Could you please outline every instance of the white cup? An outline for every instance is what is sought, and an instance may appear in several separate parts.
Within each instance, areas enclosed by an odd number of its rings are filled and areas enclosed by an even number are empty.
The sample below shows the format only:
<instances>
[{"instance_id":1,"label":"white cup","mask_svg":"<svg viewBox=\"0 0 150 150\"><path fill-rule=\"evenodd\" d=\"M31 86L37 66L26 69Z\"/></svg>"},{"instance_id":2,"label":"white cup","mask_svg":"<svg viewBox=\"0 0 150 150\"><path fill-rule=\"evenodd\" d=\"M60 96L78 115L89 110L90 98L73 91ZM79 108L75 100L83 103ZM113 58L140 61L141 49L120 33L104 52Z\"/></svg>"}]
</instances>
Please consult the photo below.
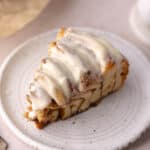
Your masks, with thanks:
<instances>
[{"instance_id":1,"label":"white cup","mask_svg":"<svg viewBox=\"0 0 150 150\"><path fill-rule=\"evenodd\" d=\"M142 20L143 20L144 24L148 25L149 27L150 25L150 0L138 0L137 7Z\"/></svg>"}]
</instances>

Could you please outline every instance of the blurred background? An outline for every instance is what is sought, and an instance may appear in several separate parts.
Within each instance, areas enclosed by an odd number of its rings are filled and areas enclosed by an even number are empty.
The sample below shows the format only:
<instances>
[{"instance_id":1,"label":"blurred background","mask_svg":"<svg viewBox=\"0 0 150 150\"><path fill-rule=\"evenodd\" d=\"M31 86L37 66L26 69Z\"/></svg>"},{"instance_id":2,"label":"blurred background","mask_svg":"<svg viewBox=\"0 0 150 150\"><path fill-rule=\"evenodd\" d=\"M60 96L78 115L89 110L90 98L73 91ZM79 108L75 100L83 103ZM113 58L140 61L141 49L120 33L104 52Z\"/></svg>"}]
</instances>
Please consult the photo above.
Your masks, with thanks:
<instances>
[{"instance_id":1,"label":"blurred background","mask_svg":"<svg viewBox=\"0 0 150 150\"><path fill-rule=\"evenodd\" d=\"M8 54L18 45L32 37L37 35L43 32L64 26L74 26L91 27L102 30L115 33L133 44L143 51L146 56L150 60L150 45L148 41L150 41L150 0L85 0L0 0L0 62L1 64ZM16 150L20 148L23 150L31 150L31 148L23 143L15 137L13 133L9 131L4 122L2 120L0 127L0 135L7 141L10 150ZM141 138L134 143L129 145L125 150L150 150L150 129L145 132L145 134Z\"/></svg>"}]
</instances>

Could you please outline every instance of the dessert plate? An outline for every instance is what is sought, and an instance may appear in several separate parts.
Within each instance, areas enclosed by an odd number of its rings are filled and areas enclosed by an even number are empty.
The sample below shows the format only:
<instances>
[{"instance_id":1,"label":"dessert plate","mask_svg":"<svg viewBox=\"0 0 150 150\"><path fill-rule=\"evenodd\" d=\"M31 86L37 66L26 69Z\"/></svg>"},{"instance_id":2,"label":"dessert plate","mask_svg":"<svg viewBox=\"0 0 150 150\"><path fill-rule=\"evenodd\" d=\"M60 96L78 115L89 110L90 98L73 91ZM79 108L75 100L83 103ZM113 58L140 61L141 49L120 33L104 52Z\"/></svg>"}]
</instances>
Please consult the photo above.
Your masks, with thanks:
<instances>
[{"instance_id":1,"label":"dessert plate","mask_svg":"<svg viewBox=\"0 0 150 150\"><path fill-rule=\"evenodd\" d=\"M45 33L27 41L13 51L8 57L1 67L0 86L0 93L1 97L0 104L0 113L10 129L21 139L26 143L36 148L47 150L63 150L84 150L82 149L91 150L91 149L98 150L108 150L120 148L128 145L128 143L132 142L139 137L144 130L149 126L150 122L150 92L149 94L150 86L150 70L149 66L150 64L143 54L135 47L117 36L107 32L91 29L83 28L82 30L93 32L106 38L128 58L130 65L130 71L124 86L119 91L108 96L96 107L91 108L87 111L63 121L59 121L51 124L42 130L36 129L33 123L26 120L23 116L26 104L25 99L27 88L33 76L33 74L41 59L47 55L48 43L55 38L56 30Z\"/></svg>"}]
</instances>

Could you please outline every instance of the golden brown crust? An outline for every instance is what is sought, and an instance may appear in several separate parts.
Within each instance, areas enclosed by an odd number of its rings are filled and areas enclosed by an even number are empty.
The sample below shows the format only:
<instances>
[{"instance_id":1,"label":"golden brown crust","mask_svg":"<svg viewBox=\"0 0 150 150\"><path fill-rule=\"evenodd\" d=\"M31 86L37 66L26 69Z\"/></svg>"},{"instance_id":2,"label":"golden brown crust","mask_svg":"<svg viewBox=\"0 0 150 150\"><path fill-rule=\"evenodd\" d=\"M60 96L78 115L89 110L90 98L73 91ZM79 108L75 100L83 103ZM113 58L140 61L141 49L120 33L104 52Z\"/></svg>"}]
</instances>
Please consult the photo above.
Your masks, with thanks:
<instances>
[{"instance_id":1,"label":"golden brown crust","mask_svg":"<svg viewBox=\"0 0 150 150\"><path fill-rule=\"evenodd\" d=\"M48 51L49 56L51 53L51 49L54 47L56 47L56 41L53 41L49 44Z\"/></svg>"},{"instance_id":2,"label":"golden brown crust","mask_svg":"<svg viewBox=\"0 0 150 150\"><path fill-rule=\"evenodd\" d=\"M56 39L57 40L61 40L59 39L63 38L64 34L65 34L66 28L62 27L57 34Z\"/></svg>"}]
</instances>

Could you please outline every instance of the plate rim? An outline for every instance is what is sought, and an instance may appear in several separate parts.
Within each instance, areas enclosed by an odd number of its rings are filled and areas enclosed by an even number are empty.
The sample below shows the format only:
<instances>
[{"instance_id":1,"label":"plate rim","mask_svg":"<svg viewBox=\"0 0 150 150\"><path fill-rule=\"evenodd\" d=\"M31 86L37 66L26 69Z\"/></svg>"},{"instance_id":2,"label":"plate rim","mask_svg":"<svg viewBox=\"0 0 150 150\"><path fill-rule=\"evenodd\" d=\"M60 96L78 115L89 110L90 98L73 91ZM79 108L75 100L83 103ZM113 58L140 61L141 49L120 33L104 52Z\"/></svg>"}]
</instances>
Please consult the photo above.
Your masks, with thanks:
<instances>
[{"instance_id":1,"label":"plate rim","mask_svg":"<svg viewBox=\"0 0 150 150\"><path fill-rule=\"evenodd\" d=\"M2 104L1 89L3 73L4 73L6 67L9 63L9 62L21 49L23 47L29 43L47 34L51 34L54 33L59 30L59 28L55 28L55 29L50 30L37 35L32 37L25 41L14 49L10 53L5 59L1 65L0 70L0 114L2 118L6 124L9 129L14 133L14 135L20 139L26 144L32 146L30 147L36 148L48 150L50 149L53 150L59 150L56 148L47 146L47 145L41 143L36 141L29 137L18 129L15 124L13 124L9 116L5 111ZM102 30L100 30L96 28L82 27L74 27L72 28L77 28L82 30L97 31L95 32L105 33L108 35L110 35L116 39L124 43L130 47L134 47L135 50L136 48L136 52L140 54L147 63L149 63L149 61L147 57L142 51L133 44L127 41L120 36L116 34L112 33L108 31ZM149 127L150 123L150 118L148 123L144 125L146 126L140 131L131 139L123 143L119 143L117 147L114 148L118 149L116 148L122 148L127 146L131 143L133 142L140 137L143 132Z\"/></svg>"}]
</instances>

